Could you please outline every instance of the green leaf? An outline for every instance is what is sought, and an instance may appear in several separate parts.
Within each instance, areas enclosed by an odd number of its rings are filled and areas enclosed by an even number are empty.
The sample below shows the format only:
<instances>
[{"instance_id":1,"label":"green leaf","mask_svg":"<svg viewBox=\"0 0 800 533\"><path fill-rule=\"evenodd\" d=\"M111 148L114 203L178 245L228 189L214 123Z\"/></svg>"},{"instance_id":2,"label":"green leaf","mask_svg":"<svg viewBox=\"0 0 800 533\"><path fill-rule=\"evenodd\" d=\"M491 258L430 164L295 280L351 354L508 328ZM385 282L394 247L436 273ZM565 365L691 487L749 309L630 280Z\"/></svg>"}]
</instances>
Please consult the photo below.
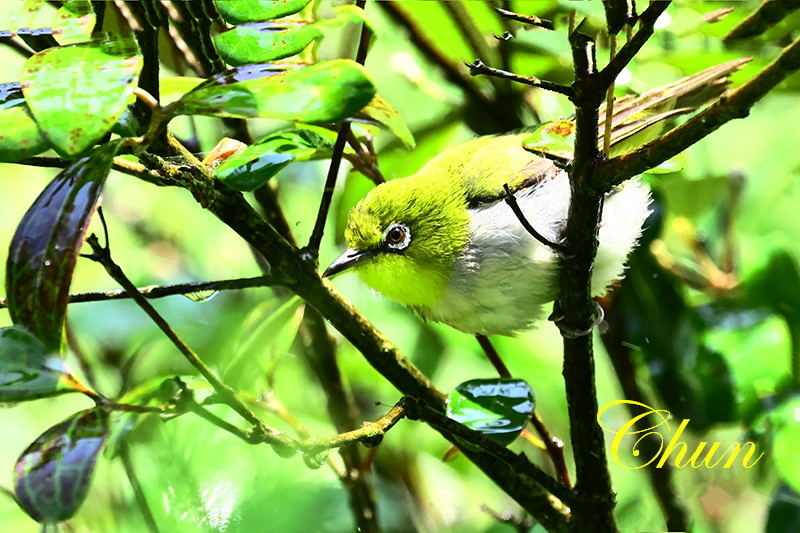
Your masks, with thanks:
<instances>
[{"instance_id":1,"label":"green leaf","mask_svg":"<svg viewBox=\"0 0 800 533\"><path fill-rule=\"evenodd\" d=\"M556 158L564 160L571 160L573 157L573 153L575 138L575 122L568 120L556 120L558 121L549 122L538 127L532 132L530 136L523 141L523 148L537 154L548 154Z\"/></svg>"},{"instance_id":2,"label":"green leaf","mask_svg":"<svg viewBox=\"0 0 800 533\"><path fill-rule=\"evenodd\" d=\"M516 379L475 379L460 384L449 396L447 407L447 416L488 437L507 446L518 436L529 421L534 408L534 397L531 388L525 381Z\"/></svg>"},{"instance_id":3,"label":"green leaf","mask_svg":"<svg viewBox=\"0 0 800 533\"><path fill-rule=\"evenodd\" d=\"M91 42L44 50L34 55L27 60L23 68L22 89L32 113L44 135L62 155L71 156L84 152L106 134L119 119L131 99L143 63L133 40Z\"/></svg>"},{"instance_id":4,"label":"green leaf","mask_svg":"<svg viewBox=\"0 0 800 533\"><path fill-rule=\"evenodd\" d=\"M252 63L264 63L292 56L301 52L312 42L325 36L331 29L339 28L348 23L363 23L375 33L374 27L369 20L365 18L363 10L355 6L334 6L335 17L311 23L300 21L260 22L240 25L218 35L214 39L220 54L227 63L236 66Z\"/></svg>"},{"instance_id":5,"label":"green leaf","mask_svg":"<svg viewBox=\"0 0 800 533\"><path fill-rule=\"evenodd\" d=\"M772 454L776 468L788 485L796 492L800 492L800 455L798 451L800 447L800 398L793 397L772 411L768 416L771 423L776 429L773 437Z\"/></svg>"},{"instance_id":6,"label":"green leaf","mask_svg":"<svg viewBox=\"0 0 800 533\"><path fill-rule=\"evenodd\" d=\"M55 18L53 26L53 34L57 39L60 44L64 45L78 43L88 40L91 36L96 20L96 16L89 0L71 0L58 9Z\"/></svg>"},{"instance_id":7,"label":"green leaf","mask_svg":"<svg viewBox=\"0 0 800 533\"><path fill-rule=\"evenodd\" d=\"M63 422L50 428L32 443L19 458L14 468L14 484L17 500L24 510L38 522L52 524L68 519L76 513L86 497L98 454L101 450L108 434L108 415L100 409L90 409L75 414Z\"/></svg>"},{"instance_id":8,"label":"green leaf","mask_svg":"<svg viewBox=\"0 0 800 533\"><path fill-rule=\"evenodd\" d=\"M349 60L332 60L287 71L288 65L257 64L238 67L214 76L184 96L176 105L177 114L193 114L241 118L270 118L304 122L337 123L353 115L369 103L375 93L374 83L369 75L361 65Z\"/></svg>"},{"instance_id":9,"label":"green leaf","mask_svg":"<svg viewBox=\"0 0 800 533\"><path fill-rule=\"evenodd\" d=\"M301 129L282 131L267 136L238 154L224 161L216 170L218 176L226 185L240 191L251 191L260 187L291 162L308 160L328 156L332 149L331 131L307 126Z\"/></svg>"},{"instance_id":10,"label":"green leaf","mask_svg":"<svg viewBox=\"0 0 800 533\"><path fill-rule=\"evenodd\" d=\"M84 390L64 367L63 362L55 353L46 349L36 337L24 328L17 326L13 326L0 329L0 402L6 403L37 399L72 392L78 392Z\"/></svg>"},{"instance_id":11,"label":"green leaf","mask_svg":"<svg viewBox=\"0 0 800 533\"><path fill-rule=\"evenodd\" d=\"M387 101L379 95L376 94L369 104L360 111L355 118L365 118L389 131L401 140L408 149L413 149L415 146L415 141L413 135L396 109Z\"/></svg>"},{"instance_id":12,"label":"green leaf","mask_svg":"<svg viewBox=\"0 0 800 533\"><path fill-rule=\"evenodd\" d=\"M40 131L30 112L22 93L21 84L17 83L0 84L0 122L3 126L0 136L0 162L15 162L42 152L48 148L49 144Z\"/></svg>"},{"instance_id":13,"label":"green leaf","mask_svg":"<svg viewBox=\"0 0 800 533\"><path fill-rule=\"evenodd\" d=\"M275 1L265 0L214 0L215 5L221 17L230 24L239 24L249 22L267 21L297 13L310 3L310 0L279 0Z\"/></svg>"},{"instance_id":14,"label":"green leaf","mask_svg":"<svg viewBox=\"0 0 800 533\"><path fill-rule=\"evenodd\" d=\"M100 146L88 155L78 159L56 176L27 211L17 229L10 246L6 275L6 287L9 311L13 322L25 326L40 339L47 350L60 351L62 336L72 274L92 215L119 144L115 142Z\"/></svg>"},{"instance_id":15,"label":"green leaf","mask_svg":"<svg viewBox=\"0 0 800 533\"><path fill-rule=\"evenodd\" d=\"M159 82L160 90L160 101L162 105L167 105L172 102L177 100L181 97L195 88L205 81L205 78L200 78L181 76L168 76L160 78Z\"/></svg>"},{"instance_id":16,"label":"green leaf","mask_svg":"<svg viewBox=\"0 0 800 533\"><path fill-rule=\"evenodd\" d=\"M15 28L38 28L34 21L44 4L44 0L25 0L21 9L19 19L14 23Z\"/></svg>"},{"instance_id":17,"label":"green leaf","mask_svg":"<svg viewBox=\"0 0 800 533\"><path fill-rule=\"evenodd\" d=\"M262 22L237 26L214 37L214 41L221 56L228 64L236 66L252 63L262 63L284 58L298 54L316 39L321 37L322 33L316 25L303 22Z\"/></svg>"}]
</instances>

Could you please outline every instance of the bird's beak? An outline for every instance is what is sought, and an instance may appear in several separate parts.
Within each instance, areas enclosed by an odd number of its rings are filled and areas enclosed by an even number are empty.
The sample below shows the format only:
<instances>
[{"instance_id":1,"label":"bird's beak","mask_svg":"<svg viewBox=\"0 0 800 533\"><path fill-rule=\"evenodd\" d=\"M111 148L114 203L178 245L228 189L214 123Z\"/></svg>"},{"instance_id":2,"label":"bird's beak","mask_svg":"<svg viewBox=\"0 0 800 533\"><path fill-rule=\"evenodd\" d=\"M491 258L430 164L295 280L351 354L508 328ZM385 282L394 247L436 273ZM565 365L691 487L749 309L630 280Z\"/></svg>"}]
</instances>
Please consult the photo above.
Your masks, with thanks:
<instances>
[{"instance_id":1,"label":"bird's beak","mask_svg":"<svg viewBox=\"0 0 800 533\"><path fill-rule=\"evenodd\" d=\"M365 250L363 251L350 248L332 262L322 275L322 277L328 277L353 267L369 260L375 256L377 252L374 250Z\"/></svg>"}]
</instances>

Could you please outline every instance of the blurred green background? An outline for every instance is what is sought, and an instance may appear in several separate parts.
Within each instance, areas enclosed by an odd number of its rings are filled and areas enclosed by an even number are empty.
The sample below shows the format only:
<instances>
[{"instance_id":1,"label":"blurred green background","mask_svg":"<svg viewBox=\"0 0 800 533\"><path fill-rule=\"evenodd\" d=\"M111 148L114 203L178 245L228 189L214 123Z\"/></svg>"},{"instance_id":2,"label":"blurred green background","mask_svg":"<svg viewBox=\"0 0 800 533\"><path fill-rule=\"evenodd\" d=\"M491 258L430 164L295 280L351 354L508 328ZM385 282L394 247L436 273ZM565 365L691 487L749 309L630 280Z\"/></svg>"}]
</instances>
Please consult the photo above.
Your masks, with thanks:
<instances>
[{"instance_id":1,"label":"blurred green background","mask_svg":"<svg viewBox=\"0 0 800 533\"><path fill-rule=\"evenodd\" d=\"M128 438L135 470L160 531L295 532L342 532L354 529L346 493L331 469L309 470L300 459L282 460L268 446L251 446L189 414L168 422L145 416ZM719 217L732 210L736 274L741 280L760 275L773 252L799 257L800 78L795 75L757 105L748 119L734 121L687 151L684 171L648 178L664 206L662 245L678 264L697 268L697 256L687 244L686 233L702 236L712 257L719 257L726 234ZM726 323L705 333L703 340L720 353L732 377L736 419L683 435L688 443L721 441L724 446L760 435L758 448L766 453L755 468L684 468L675 473L678 494L688 507L697 532L748 532L764 530L770 506L787 471L778 472L770 446L772 426L763 418L792 391L790 358L792 343L786 321L767 311L757 319ZM258 328L288 301L267 288L222 293L202 303L178 295L157 301L156 307L195 351L245 397L277 399L312 435L327 436L336 432L326 414L324 396L290 339L297 326L295 307L285 308L279 325L267 331ZM252 276L260 274L248 246L181 189L159 188L112 171L102 201L115 259L138 286ZM448 443L422 423L403 421L388 434L374 456L373 471L381 523L385 531L498 532L512 531L484 509L519 514L519 508L464 458L442 462ZM372 1L366 10L378 33L366 62L381 95L396 107L417 138L417 148L409 152L387 133L378 137L379 166L388 179L409 175L444 148L476 135L469 125L473 111L458 88L447 82L407 35ZM638 92L743 55L755 59L733 78L739 84L767 64L798 31L800 18L793 16L762 37L727 48L718 39L755 7L753 2L694 2L674 4L655 35L623 75L617 93ZM194 374L174 348L132 302L124 301L70 305L68 319L73 337L98 377L101 391L110 396L151 380ZM355 276L340 276L334 284L445 392L468 379L495 376L474 338L443 326L424 323L409 311L370 292ZM528 381L536 394L538 412L570 449L561 366L561 340L557 329L547 322L516 338L498 338L494 342L514 376ZM603 20L600 2L509 2L514 11L555 19L560 32L520 31L510 46L513 71L567 84L571 78L564 14L571 8L600 28ZM100 458L87 502L71 522L73 531L140 532L146 527L119 459ZM0 488L12 488L12 467L23 449L47 428L93 402L76 394L0 408ZM293 164L277 177L280 201L300 243L308 240L327 168L325 161ZM0 164L0 249L6 250L23 214L56 170ZM626 470L611 462L621 531L662 531L664 524L644 470ZM345 340L338 339L338 360L367 421L381 416L401 397ZM464 38L439 2L401 2L427 35L453 62L475 59ZM343 250L342 229L348 210L372 185L345 165L319 259L324 266ZM525 95L537 113L522 112L524 125L569 116L572 108L564 97L532 90ZM116 288L99 265L81 259L76 270L72 293ZM624 398L616 376L597 336L599 404ZM40 530L10 497L0 494L0 530L24 533ZM353 31L328 36L317 51L321 57L353 57ZM504 31L487 2L465 3L483 33ZM0 82L17 81L23 58L0 46ZM218 120L198 119L195 124L206 151L227 133ZM702 306L721 299L717 293L683 287L682 294L691 305ZM662 404L639 354L637 379L659 409ZM546 456L523 440L511 445L548 469ZM736 10L720 22L708 24L701 15L730 5ZM252 131L262 135L281 124L253 120ZM796 291L790 279L767 279L777 290ZM280 417L262 412L270 424L293 431ZM741 183L739 204L732 208L729 190ZM187 121L172 124L177 135L187 132ZM7 312L0 309L0 326L11 325ZM19 2L3 2L3 11L18 8Z\"/></svg>"}]
</instances>

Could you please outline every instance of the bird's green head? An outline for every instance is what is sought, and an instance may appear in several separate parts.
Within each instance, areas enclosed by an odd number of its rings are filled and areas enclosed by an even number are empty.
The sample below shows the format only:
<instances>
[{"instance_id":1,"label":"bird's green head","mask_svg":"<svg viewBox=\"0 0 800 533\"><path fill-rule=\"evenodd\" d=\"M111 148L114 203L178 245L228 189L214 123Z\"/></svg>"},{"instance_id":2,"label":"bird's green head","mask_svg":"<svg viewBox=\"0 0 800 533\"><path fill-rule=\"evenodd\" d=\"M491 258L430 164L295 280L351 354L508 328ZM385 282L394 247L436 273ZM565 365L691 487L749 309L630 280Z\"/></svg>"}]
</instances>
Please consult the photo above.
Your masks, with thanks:
<instances>
[{"instance_id":1,"label":"bird's green head","mask_svg":"<svg viewBox=\"0 0 800 533\"><path fill-rule=\"evenodd\" d=\"M387 182L373 189L350 213L345 235L349 249L330 265L324 275L331 275L350 268L357 271L367 285L390 298L412 307L432 306L442 296L456 259L467 243L469 228L469 219L465 194L458 184L451 181L426 178L418 175Z\"/></svg>"}]
</instances>

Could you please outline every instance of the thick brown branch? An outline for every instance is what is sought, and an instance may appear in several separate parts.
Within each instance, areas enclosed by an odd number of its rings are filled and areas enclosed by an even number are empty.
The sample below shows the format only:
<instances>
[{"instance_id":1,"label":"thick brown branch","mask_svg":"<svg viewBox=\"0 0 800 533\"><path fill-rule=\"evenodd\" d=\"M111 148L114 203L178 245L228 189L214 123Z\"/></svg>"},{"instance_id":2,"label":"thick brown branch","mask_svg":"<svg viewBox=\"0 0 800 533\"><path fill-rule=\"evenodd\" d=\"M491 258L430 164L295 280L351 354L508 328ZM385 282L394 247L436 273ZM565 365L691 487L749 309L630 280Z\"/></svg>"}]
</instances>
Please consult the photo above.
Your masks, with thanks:
<instances>
[{"instance_id":1,"label":"thick brown branch","mask_svg":"<svg viewBox=\"0 0 800 533\"><path fill-rule=\"evenodd\" d=\"M591 332L593 321L593 307L590 295L592 265L597 251L597 234L602 208L602 192L592 186L593 170L603 158L598 149L598 112L612 78L606 83L598 75L595 62L594 43L576 31L570 36L576 80L574 85L575 93L572 100L576 108L576 138L573 162L569 169L571 201L565 234L567 250L560 274L560 294L557 307L561 315L558 323L564 337L564 357L563 370L570 423L570 435L575 463L576 479L574 490L576 500L573 506L574 531L604 533L616 533L614 514L615 499L607 463L603 433L595 418L598 408L595 378L595 368Z\"/></svg>"},{"instance_id":2,"label":"thick brown branch","mask_svg":"<svg viewBox=\"0 0 800 533\"><path fill-rule=\"evenodd\" d=\"M765 0L756 10L743 20L726 35L722 39L728 42L750 38L760 35L779 22L783 20L800 7L800 2L797 0Z\"/></svg>"},{"instance_id":3,"label":"thick brown branch","mask_svg":"<svg viewBox=\"0 0 800 533\"><path fill-rule=\"evenodd\" d=\"M738 88L724 95L715 103L683 124L655 140L647 143L633 151L603 162L597 168L594 175L599 187L607 189L660 164L681 152L733 119L746 117L754 104L769 92L778 84L800 68L800 37L783 50L779 56L754 77Z\"/></svg>"}]
</instances>

